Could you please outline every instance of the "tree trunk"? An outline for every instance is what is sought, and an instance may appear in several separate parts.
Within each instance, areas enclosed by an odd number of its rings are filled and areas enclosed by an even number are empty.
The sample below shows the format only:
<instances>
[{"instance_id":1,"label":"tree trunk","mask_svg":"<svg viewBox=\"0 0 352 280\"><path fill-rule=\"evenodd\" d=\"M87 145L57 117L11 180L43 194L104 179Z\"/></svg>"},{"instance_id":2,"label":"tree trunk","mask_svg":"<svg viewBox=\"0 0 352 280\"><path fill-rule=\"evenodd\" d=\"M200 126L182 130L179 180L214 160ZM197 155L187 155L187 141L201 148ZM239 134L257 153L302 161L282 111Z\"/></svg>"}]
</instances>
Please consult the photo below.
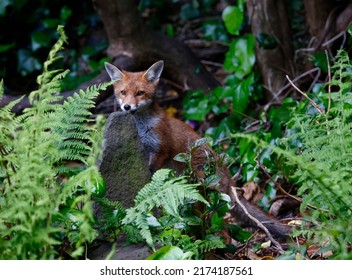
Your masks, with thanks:
<instances>
[{"instance_id":1,"label":"tree trunk","mask_svg":"<svg viewBox=\"0 0 352 280\"><path fill-rule=\"evenodd\" d=\"M268 49L261 48L257 42L256 47L257 62L263 77L263 83L266 90L268 100L275 98L275 94L287 83L285 76L287 75L291 76L295 71L293 64L293 52L291 44L289 21L285 4L285 1L279 0L247 0L248 13L252 23L252 32L255 37L259 35L264 34L273 38L276 40L277 44L274 48Z\"/></svg>"},{"instance_id":2,"label":"tree trunk","mask_svg":"<svg viewBox=\"0 0 352 280\"><path fill-rule=\"evenodd\" d=\"M348 27L352 22L352 5L350 2L349 4L339 3L338 1L324 0L303 0L304 4L306 16L306 20L308 27L309 33L312 39L312 45L313 51L329 48L335 40L331 40L331 44L323 44L334 37L338 33L346 31Z\"/></svg>"},{"instance_id":3,"label":"tree trunk","mask_svg":"<svg viewBox=\"0 0 352 280\"><path fill-rule=\"evenodd\" d=\"M203 89L207 91L219 85L218 81L206 71L199 61L196 56L188 47L177 40L149 30L144 27L135 1L125 0L92 0L95 7L104 24L110 44L108 50L108 56L113 60L118 57L124 56L134 61L128 65L134 64L134 70L144 70L157 60L165 60L165 75L170 79L184 87L185 90ZM129 71L125 65L116 65Z\"/></svg>"}]
</instances>

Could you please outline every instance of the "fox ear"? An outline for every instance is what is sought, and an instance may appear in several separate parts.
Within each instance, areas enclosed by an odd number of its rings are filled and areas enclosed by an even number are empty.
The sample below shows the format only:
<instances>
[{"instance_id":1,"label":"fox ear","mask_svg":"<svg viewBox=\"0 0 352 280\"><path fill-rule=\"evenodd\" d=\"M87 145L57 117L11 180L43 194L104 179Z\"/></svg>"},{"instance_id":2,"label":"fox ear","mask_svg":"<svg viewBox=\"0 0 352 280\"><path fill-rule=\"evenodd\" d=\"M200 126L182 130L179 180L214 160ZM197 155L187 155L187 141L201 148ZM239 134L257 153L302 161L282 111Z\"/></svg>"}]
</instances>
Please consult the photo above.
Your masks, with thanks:
<instances>
[{"instance_id":1,"label":"fox ear","mask_svg":"<svg viewBox=\"0 0 352 280\"><path fill-rule=\"evenodd\" d=\"M121 70L120 70L115 66L107 62L105 62L105 68L110 77L112 81L121 81L124 75Z\"/></svg>"},{"instance_id":2,"label":"fox ear","mask_svg":"<svg viewBox=\"0 0 352 280\"><path fill-rule=\"evenodd\" d=\"M159 79L163 70L164 64L165 63L161 60L155 63L145 72L143 76L145 77L147 81L152 83L153 82L157 82Z\"/></svg>"}]
</instances>

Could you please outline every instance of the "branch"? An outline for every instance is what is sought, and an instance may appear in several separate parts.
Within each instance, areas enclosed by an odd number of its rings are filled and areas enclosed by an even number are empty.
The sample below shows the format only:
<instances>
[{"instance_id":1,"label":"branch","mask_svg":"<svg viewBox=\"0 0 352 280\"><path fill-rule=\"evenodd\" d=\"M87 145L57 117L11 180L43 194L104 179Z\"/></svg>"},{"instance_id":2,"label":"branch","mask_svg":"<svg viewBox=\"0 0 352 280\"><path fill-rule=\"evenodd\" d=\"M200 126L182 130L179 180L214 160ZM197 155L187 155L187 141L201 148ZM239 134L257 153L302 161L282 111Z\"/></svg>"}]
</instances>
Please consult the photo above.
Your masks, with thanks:
<instances>
[{"instance_id":1,"label":"branch","mask_svg":"<svg viewBox=\"0 0 352 280\"><path fill-rule=\"evenodd\" d=\"M312 100L307 94L302 91L292 82L288 76L287 74L286 77L290 84L301 94L310 101L310 102L320 113L324 113L325 112L324 109L323 109Z\"/></svg>"},{"instance_id":2,"label":"branch","mask_svg":"<svg viewBox=\"0 0 352 280\"><path fill-rule=\"evenodd\" d=\"M231 188L230 192L235 199L236 203L240 206L249 219L251 219L258 227L259 228L263 230L268 237L271 242L275 245L280 253L281 254L283 254L285 252L282 248L279 242L275 240L269 231L260 221L250 214L246 208L241 202L237 194L237 191L232 188ZM236 207L236 204L229 209L231 210Z\"/></svg>"}]
</instances>

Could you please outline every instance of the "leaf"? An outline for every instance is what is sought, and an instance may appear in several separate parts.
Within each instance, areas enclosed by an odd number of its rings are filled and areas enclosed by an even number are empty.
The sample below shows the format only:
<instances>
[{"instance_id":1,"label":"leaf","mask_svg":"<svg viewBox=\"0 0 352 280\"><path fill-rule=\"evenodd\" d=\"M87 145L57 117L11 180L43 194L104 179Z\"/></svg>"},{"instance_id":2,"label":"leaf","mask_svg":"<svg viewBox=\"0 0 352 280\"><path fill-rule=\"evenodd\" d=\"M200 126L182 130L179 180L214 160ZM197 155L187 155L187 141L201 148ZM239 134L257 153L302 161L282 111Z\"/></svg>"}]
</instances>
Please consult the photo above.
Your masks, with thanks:
<instances>
[{"instance_id":1,"label":"leaf","mask_svg":"<svg viewBox=\"0 0 352 280\"><path fill-rule=\"evenodd\" d=\"M224 69L234 73L235 76L240 79L247 75L251 72L255 62L255 52L254 48L255 44L255 41L253 36L249 34L246 35L232 41L230 45L229 51L225 54Z\"/></svg>"},{"instance_id":2,"label":"leaf","mask_svg":"<svg viewBox=\"0 0 352 280\"><path fill-rule=\"evenodd\" d=\"M223 23L218 21L219 20L208 20L203 23L202 27L204 34L205 39L212 41L218 41L227 42L229 39L229 37L225 27Z\"/></svg>"},{"instance_id":3,"label":"leaf","mask_svg":"<svg viewBox=\"0 0 352 280\"><path fill-rule=\"evenodd\" d=\"M193 150L193 149L209 143L213 140L209 138L204 137L206 138L201 138L195 141L191 146L191 150Z\"/></svg>"},{"instance_id":4,"label":"leaf","mask_svg":"<svg viewBox=\"0 0 352 280\"><path fill-rule=\"evenodd\" d=\"M221 178L221 176L217 175L212 175L208 177L204 180L204 184L206 188L213 188L220 182Z\"/></svg>"},{"instance_id":5,"label":"leaf","mask_svg":"<svg viewBox=\"0 0 352 280\"><path fill-rule=\"evenodd\" d=\"M173 158L174 160L179 162L186 163L189 161L189 157L188 154L184 153L180 153L178 154Z\"/></svg>"},{"instance_id":6,"label":"leaf","mask_svg":"<svg viewBox=\"0 0 352 280\"><path fill-rule=\"evenodd\" d=\"M236 240L242 243L246 242L251 236L253 234L249 232L244 230L240 226L231 224L226 224L225 227L228 228L228 232L231 237Z\"/></svg>"},{"instance_id":7,"label":"leaf","mask_svg":"<svg viewBox=\"0 0 352 280\"><path fill-rule=\"evenodd\" d=\"M239 32L243 22L243 13L238 6L228 6L223 10L222 14L222 18L224 22L226 28L229 33L233 35L239 35Z\"/></svg>"},{"instance_id":8,"label":"leaf","mask_svg":"<svg viewBox=\"0 0 352 280\"><path fill-rule=\"evenodd\" d=\"M321 51L322 52L317 52L313 53L313 58L310 59L314 66L319 67L324 73L328 73L328 63L327 58L325 52Z\"/></svg>"},{"instance_id":9,"label":"leaf","mask_svg":"<svg viewBox=\"0 0 352 280\"><path fill-rule=\"evenodd\" d=\"M180 18L185 21L188 20L198 17L200 14L199 9L199 5L197 1L193 1L190 3L186 3L183 5L182 6L180 10Z\"/></svg>"},{"instance_id":10,"label":"leaf","mask_svg":"<svg viewBox=\"0 0 352 280\"><path fill-rule=\"evenodd\" d=\"M72 9L66 6L62 7L62 8L60 12L60 16L61 20L66 21L70 16L71 18L72 13Z\"/></svg>"},{"instance_id":11,"label":"leaf","mask_svg":"<svg viewBox=\"0 0 352 280\"><path fill-rule=\"evenodd\" d=\"M1 44L0 47L0 53L1 53L5 52L14 47L15 47L15 43L11 43L9 44Z\"/></svg>"},{"instance_id":12,"label":"leaf","mask_svg":"<svg viewBox=\"0 0 352 280\"><path fill-rule=\"evenodd\" d=\"M31 45L32 51L35 51L43 47L47 47L50 46L51 40L51 38L49 34L45 32L34 32L31 37Z\"/></svg>"},{"instance_id":13,"label":"leaf","mask_svg":"<svg viewBox=\"0 0 352 280\"><path fill-rule=\"evenodd\" d=\"M184 253L179 247L168 245L161 248L148 257L147 260L182 260L184 256Z\"/></svg>"},{"instance_id":14,"label":"leaf","mask_svg":"<svg viewBox=\"0 0 352 280\"><path fill-rule=\"evenodd\" d=\"M251 87L254 82L254 76L252 73L249 77L239 83L239 85L235 88L233 96L233 108L234 114L238 115L238 113L242 113L245 112L249 104L249 100L251 91ZM242 119L241 115L240 118Z\"/></svg>"},{"instance_id":15,"label":"leaf","mask_svg":"<svg viewBox=\"0 0 352 280\"><path fill-rule=\"evenodd\" d=\"M210 112L210 108L208 105L208 100L204 99L205 100L201 100L197 105L197 107L191 107L185 110L184 114L187 119L189 119L197 121L203 121L208 113Z\"/></svg>"},{"instance_id":16,"label":"leaf","mask_svg":"<svg viewBox=\"0 0 352 280\"><path fill-rule=\"evenodd\" d=\"M217 214L219 213L214 213L211 218L211 226L209 230L209 233L212 233L223 230L223 224L224 218L222 215L221 217Z\"/></svg>"}]
</instances>

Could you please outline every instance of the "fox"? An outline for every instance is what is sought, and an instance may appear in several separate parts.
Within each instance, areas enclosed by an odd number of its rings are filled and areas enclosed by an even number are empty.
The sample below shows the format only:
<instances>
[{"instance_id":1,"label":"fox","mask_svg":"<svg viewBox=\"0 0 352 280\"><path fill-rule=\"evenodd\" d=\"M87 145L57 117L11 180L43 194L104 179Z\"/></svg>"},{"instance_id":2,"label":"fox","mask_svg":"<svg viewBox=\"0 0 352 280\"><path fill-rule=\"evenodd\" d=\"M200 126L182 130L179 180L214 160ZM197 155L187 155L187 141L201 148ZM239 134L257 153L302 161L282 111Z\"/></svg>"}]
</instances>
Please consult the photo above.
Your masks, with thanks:
<instances>
[{"instance_id":1,"label":"fox","mask_svg":"<svg viewBox=\"0 0 352 280\"><path fill-rule=\"evenodd\" d=\"M120 70L115 66L107 62L105 64L105 68L113 83L114 92L118 104L122 111L128 112L133 115L137 130L148 159L149 168L152 173L163 167L169 167L178 171L182 171L183 165L173 159L177 154L185 152L187 148L200 137L189 125L176 118L169 116L164 109L159 106L155 96L160 77L164 67L164 63L162 60L156 62L145 71L139 72L129 72Z\"/></svg>"},{"instance_id":2,"label":"fox","mask_svg":"<svg viewBox=\"0 0 352 280\"><path fill-rule=\"evenodd\" d=\"M137 72L130 72L121 70L110 63L105 62L105 68L112 82L116 100L122 111L132 113L138 134L140 138L148 159L149 168L152 174L160 168L173 168L178 174L182 171L185 165L174 160L175 156L180 153L187 153L190 145L201 138L199 134L195 132L191 126L174 117L169 116L162 107L158 104L155 94L165 63L161 60L155 63L145 71ZM260 221L266 223L266 227L276 236L282 238L286 237L290 231L290 228L249 202L239 192L239 198L241 203L251 215ZM206 176L204 170L207 161L211 158L218 160L219 158L209 145L203 144L196 151L192 157L191 162L191 166L198 180L205 179ZM233 189L236 185L229 171L225 165L216 166L216 173L221 177L219 191L226 193L233 198ZM235 205L231 208L240 224L246 226L257 226L253 222L239 205Z\"/></svg>"}]
</instances>

